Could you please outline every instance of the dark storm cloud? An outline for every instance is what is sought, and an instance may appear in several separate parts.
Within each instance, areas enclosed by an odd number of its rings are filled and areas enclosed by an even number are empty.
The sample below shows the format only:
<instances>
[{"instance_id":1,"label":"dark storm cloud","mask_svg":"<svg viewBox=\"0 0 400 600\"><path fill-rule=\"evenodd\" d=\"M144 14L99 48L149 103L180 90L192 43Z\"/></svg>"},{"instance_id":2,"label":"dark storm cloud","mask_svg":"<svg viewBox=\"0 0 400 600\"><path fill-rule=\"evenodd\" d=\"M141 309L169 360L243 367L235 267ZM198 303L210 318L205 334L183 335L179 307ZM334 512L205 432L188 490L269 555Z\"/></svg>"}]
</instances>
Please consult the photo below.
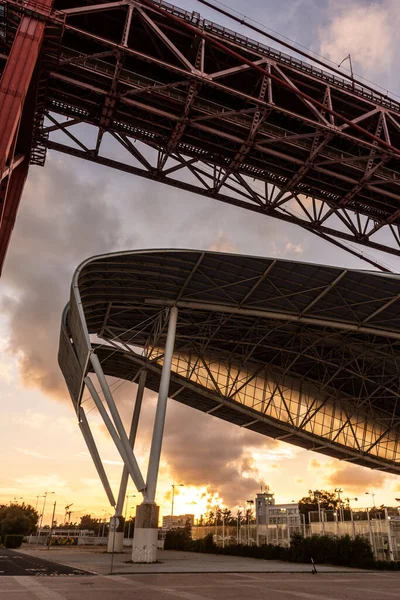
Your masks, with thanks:
<instances>
[{"instance_id":1,"label":"dark storm cloud","mask_svg":"<svg viewBox=\"0 0 400 600\"><path fill-rule=\"evenodd\" d=\"M192 409L170 400L166 424L166 434L163 447L164 457L168 460L172 476L187 484L198 486L206 485L210 494L219 493L228 507L242 503L250 493L254 495L260 488L260 484L265 484L264 475L259 469L252 455L252 450L277 447L277 442L268 438Z\"/></svg>"},{"instance_id":2,"label":"dark storm cloud","mask_svg":"<svg viewBox=\"0 0 400 600\"><path fill-rule=\"evenodd\" d=\"M248 237L243 227L243 212L208 201L197 202L195 196L180 193L106 170L78 165L76 161L53 154L49 158L45 169L32 169L26 188L4 271L1 308L9 323L9 351L18 356L21 376L25 385L39 388L54 399L65 400L69 398L57 362L57 354L61 313L68 299L72 274L80 262L91 255L124 248L168 246L192 246L236 249L236 238L244 245ZM251 456L251 449L274 445L273 441L170 401L163 450L164 469L190 485L207 486L210 494L218 491L226 503L233 505L243 500L250 490L257 490L263 478ZM148 451L156 395L148 393L145 399L138 443L143 457ZM129 420L136 387L127 383L116 396L127 424ZM254 215L250 215L251 239L260 226L252 227ZM273 229L273 225L266 221L263 233ZM223 231L226 225L235 241ZM86 401L85 409L90 410L92 401Z\"/></svg>"},{"instance_id":3,"label":"dark storm cloud","mask_svg":"<svg viewBox=\"0 0 400 600\"><path fill-rule=\"evenodd\" d=\"M114 247L121 233L119 222L107 201L108 183L105 177L95 183L76 176L64 163L53 158L50 162L51 176L45 170L33 169L23 197L23 204L7 258L3 276L3 283L6 287L1 306L3 314L9 318L9 350L19 357L21 375L25 385L37 387L56 397L66 397L65 387L57 363L58 335L62 310L68 300L70 283L74 269L85 257Z\"/></svg>"},{"instance_id":4,"label":"dark storm cloud","mask_svg":"<svg viewBox=\"0 0 400 600\"><path fill-rule=\"evenodd\" d=\"M167 475L174 481L190 486L207 487L207 497L211 499L214 494L219 494L226 505L232 507L245 501L247 496L252 497L266 482L266 476L253 457L252 452L276 448L281 444L271 439L181 404L175 400L168 400L168 406L162 452L161 474ZM147 390L144 397L135 449L142 457L148 455L150 444L157 395ZM136 385L127 383L116 392L115 398L127 427L132 413L136 389ZM141 466L144 472L145 468L142 459ZM164 498L168 500L168 492Z\"/></svg>"}]
</instances>

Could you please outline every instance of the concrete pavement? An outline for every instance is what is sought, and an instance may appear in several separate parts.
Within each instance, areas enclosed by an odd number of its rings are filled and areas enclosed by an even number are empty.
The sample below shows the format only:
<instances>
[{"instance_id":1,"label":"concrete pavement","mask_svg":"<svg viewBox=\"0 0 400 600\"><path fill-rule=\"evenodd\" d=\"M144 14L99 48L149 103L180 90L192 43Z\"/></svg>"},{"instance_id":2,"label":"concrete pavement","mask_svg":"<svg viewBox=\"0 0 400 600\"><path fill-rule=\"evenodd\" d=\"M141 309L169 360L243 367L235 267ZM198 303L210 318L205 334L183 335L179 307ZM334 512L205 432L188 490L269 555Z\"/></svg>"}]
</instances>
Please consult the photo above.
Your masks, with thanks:
<instances>
[{"instance_id":1,"label":"concrete pavement","mask_svg":"<svg viewBox=\"0 0 400 600\"><path fill-rule=\"evenodd\" d=\"M172 551L158 551L158 562L154 564L131 564L131 550L126 550L122 553L114 555L112 569L111 565L112 557L104 551L104 547L52 547L48 550L43 548L31 548L24 546L22 552L29 556L41 557L79 569L107 576L111 572L119 574L195 573L302 573L311 573L311 565L262 560L242 557ZM318 571L322 573L353 572L358 570L339 567L323 566L317 565Z\"/></svg>"},{"instance_id":2,"label":"concrete pavement","mask_svg":"<svg viewBox=\"0 0 400 600\"><path fill-rule=\"evenodd\" d=\"M180 600L242 600L248 598L258 598L265 600L393 600L399 598L400 574L390 573L350 572L341 574L327 573L313 575L306 573L263 573L198 574L128 575L85 577L5 577L0 580L0 600L83 600Z\"/></svg>"}]
</instances>

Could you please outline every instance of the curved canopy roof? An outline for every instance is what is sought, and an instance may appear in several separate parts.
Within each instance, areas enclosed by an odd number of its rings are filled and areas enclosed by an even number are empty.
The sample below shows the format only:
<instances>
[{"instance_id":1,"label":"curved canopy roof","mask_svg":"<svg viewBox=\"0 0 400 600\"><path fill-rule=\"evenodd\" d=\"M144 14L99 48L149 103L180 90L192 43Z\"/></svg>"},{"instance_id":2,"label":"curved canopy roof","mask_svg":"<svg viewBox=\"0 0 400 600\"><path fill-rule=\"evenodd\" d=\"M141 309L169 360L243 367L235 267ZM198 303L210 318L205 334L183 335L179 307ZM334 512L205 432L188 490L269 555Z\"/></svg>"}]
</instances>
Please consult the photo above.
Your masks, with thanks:
<instances>
[{"instance_id":1,"label":"curved canopy roof","mask_svg":"<svg viewBox=\"0 0 400 600\"><path fill-rule=\"evenodd\" d=\"M90 368L89 353L95 350L106 374L133 381L144 366L148 369L147 386L157 392L163 359L169 307L176 305L179 311L170 390L170 398L263 434L359 464L396 473L400 472L399 422L400 312L400 277L396 275L343 269L284 260L188 250L144 250L110 254L91 258L81 265L74 275L70 304L65 313L61 333L59 361L75 405L80 403L84 376Z\"/></svg>"}]
</instances>

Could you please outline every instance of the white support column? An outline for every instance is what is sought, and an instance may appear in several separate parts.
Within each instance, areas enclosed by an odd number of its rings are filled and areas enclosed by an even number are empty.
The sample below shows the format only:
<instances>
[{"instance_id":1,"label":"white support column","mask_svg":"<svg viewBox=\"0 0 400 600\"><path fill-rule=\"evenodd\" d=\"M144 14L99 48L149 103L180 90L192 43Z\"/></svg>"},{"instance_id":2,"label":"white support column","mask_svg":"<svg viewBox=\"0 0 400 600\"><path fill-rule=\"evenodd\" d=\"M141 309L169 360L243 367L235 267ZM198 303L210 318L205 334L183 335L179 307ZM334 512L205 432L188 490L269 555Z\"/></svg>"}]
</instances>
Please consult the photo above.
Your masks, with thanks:
<instances>
[{"instance_id":1,"label":"white support column","mask_svg":"<svg viewBox=\"0 0 400 600\"><path fill-rule=\"evenodd\" d=\"M146 488L142 477L139 470L139 472L140 477L138 482L138 472L139 468L137 464L136 460L130 447L128 445L128 451L125 446L127 445L123 444L97 392L90 378L86 376L85 383L92 397L115 444L120 454L123 461L126 465L131 476L138 490L142 491Z\"/></svg>"},{"instance_id":2,"label":"white support column","mask_svg":"<svg viewBox=\"0 0 400 600\"><path fill-rule=\"evenodd\" d=\"M121 526L112 530L110 528L108 540L108 552L121 552L123 548L123 544L125 528L125 520L123 517L123 507L127 489L129 471L124 463L117 502L115 510L115 517L117 517ZM132 419L129 437L129 441L133 450L134 448L141 408L147 373L144 369L140 374L135 404Z\"/></svg>"},{"instance_id":3,"label":"white support column","mask_svg":"<svg viewBox=\"0 0 400 600\"><path fill-rule=\"evenodd\" d=\"M158 521L159 508L155 503L155 497L164 428L172 362L174 348L178 311L177 307L172 307L170 311L167 337L165 347L164 358L160 382L158 399L154 425L147 477L147 501L137 507L135 527L132 551L132 562L137 563L149 563L156 562L157 556Z\"/></svg>"},{"instance_id":4,"label":"white support column","mask_svg":"<svg viewBox=\"0 0 400 600\"><path fill-rule=\"evenodd\" d=\"M170 376L174 346L178 312L178 308L174 306L170 310L168 331L164 355L164 359L161 376L157 406L154 425L147 476L147 490L148 502L154 502L156 489L163 436L167 403L170 380Z\"/></svg>"},{"instance_id":5,"label":"white support column","mask_svg":"<svg viewBox=\"0 0 400 600\"><path fill-rule=\"evenodd\" d=\"M92 353L90 357L91 363L96 374L105 398L108 407L114 422L115 427L121 443L132 469L131 476L138 490L142 492L146 501L147 499L146 486L135 457L133 453L124 427L120 416L107 382L99 360L96 354ZM89 377L85 377L85 382L90 381L92 388L97 395L97 393Z\"/></svg>"}]
</instances>

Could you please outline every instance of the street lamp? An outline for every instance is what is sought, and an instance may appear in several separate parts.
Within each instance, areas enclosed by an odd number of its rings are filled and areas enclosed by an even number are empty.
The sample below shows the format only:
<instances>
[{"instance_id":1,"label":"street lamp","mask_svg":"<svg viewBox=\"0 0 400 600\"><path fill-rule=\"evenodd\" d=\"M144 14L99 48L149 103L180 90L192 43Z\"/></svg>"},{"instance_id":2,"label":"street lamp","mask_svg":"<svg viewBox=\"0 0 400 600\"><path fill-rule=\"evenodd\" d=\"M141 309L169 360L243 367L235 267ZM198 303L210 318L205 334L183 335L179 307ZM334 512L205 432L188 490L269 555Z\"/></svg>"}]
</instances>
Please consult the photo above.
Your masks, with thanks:
<instances>
[{"instance_id":1,"label":"street lamp","mask_svg":"<svg viewBox=\"0 0 400 600\"><path fill-rule=\"evenodd\" d=\"M132 494L130 495L126 495L126 496L125 515L124 516L124 537L125 535L126 519L128 507L128 499L131 498L136 497L136 494ZM129 538L129 535L128 536Z\"/></svg>"},{"instance_id":2,"label":"street lamp","mask_svg":"<svg viewBox=\"0 0 400 600\"><path fill-rule=\"evenodd\" d=\"M241 540L239 542L239 537L241 522L241 509L243 508L242 505L240 505L238 506L237 519L237 542L238 546Z\"/></svg>"},{"instance_id":3,"label":"street lamp","mask_svg":"<svg viewBox=\"0 0 400 600\"><path fill-rule=\"evenodd\" d=\"M373 500L373 505L374 509L376 507L375 502L375 493L373 492L365 492L366 495L371 495Z\"/></svg>"},{"instance_id":4,"label":"street lamp","mask_svg":"<svg viewBox=\"0 0 400 600\"><path fill-rule=\"evenodd\" d=\"M131 498L136 497L136 494L132 494L130 495L126 495L126 501L125 510L125 514L124 518L126 522L126 518L128 506L128 499Z\"/></svg>"},{"instance_id":5,"label":"street lamp","mask_svg":"<svg viewBox=\"0 0 400 600\"><path fill-rule=\"evenodd\" d=\"M338 502L339 510L340 520L343 521L343 514L341 504L341 499L340 494L343 493L343 489L341 488L335 488L335 493L337 493L338 497Z\"/></svg>"},{"instance_id":6,"label":"street lamp","mask_svg":"<svg viewBox=\"0 0 400 600\"><path fill-rule=\"evenodd\" d=\"M44 500L42 512L40 522L40 529L41 531L43 520L44 514L46 502L47 496L49 494L55 494L55 492L44 491Z\"/></svg>"},{"instance_id":7,"label":"street lamp","mask_svg":"<svg viewBox=\"0 0 400 600\"><path fill-rule=\"evenodd\" d=\"M130 532L132 519L132 515L131 511L136 507L131 507L129 516L128 531L128 541L130 538Z\"/></svg>"},{"instance_id":8,"label":"street lamp","mask_svg":"<svg viewBox=\"0 0 400 600\"><path fill-rule=\"evenodd\" d=\"M247 508L246 507L247 517L247 544L250 545L250 536L249 513L250 512L252 508L250 508L248 508L248 504L251 507L254 505L254 501L252 500L246 500L246 504Z\"/></svg>"},{"instance_id":9,"label":"street lamp","mask_svg":"<svg viewBox=\"0 0 400 600\"><path fill-rule=\"evenodd\" d=\"M35 510L37 510L39 498L44 498L44 496L37 495L36 497L36 501Z\"/></svg>"},{"instance_id":10,"label":"street lamp","mask_svg":"<svg viewBox=\"0 0 400 600\"><path fill-rule=\"evenodd\" d=\"M184 484L173 484L175 483L171 484L172 490L172 494L171 511L171 515L173 518L174 505L175 487L184 487Z\"/></svg>"}]
</instances>

